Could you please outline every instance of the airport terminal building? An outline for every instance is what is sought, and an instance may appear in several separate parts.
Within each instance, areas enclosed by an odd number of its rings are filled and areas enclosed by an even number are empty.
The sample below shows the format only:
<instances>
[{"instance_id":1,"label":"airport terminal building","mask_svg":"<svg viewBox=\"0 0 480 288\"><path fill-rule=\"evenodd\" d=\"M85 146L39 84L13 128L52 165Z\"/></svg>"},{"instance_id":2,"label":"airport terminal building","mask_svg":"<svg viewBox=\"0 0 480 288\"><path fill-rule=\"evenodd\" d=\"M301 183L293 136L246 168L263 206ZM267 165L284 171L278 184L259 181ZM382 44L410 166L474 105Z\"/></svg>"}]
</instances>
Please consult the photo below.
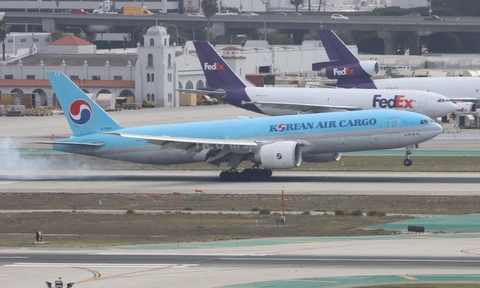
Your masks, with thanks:
<instances>
[{"instance_id":1,"label":"airport terminal building","mask_svg":"<svg viewBox=\"0 0 480 288\"><path fill-rule=\"evenodd\" d=\"M4 61L0 61L0 93L34 93L41 98L40 103L44 106L55 106L57 100L44 73L54 70L60 70L86 92L96 95L103 93L111 93L117 96L133 96L136 102L140 103L144 100L154 101L157 107L179 107L179 93L176 89L194 89L206 86L206 81L193 45L190 41L184 47L171 45L170 36L162 26L152 26L145 32L143 44L132 49L106 50L97 50L95 45L73 35L67 35L53 42L48 42L49 37L42 34L42 38L25 32L24 39L15 34L17 41L30 42L30 48L16 49L14 54L9 54ZM237 74L244 80L247 74L272 73L279 75L314 76L310 63L328 60L325 51L318 43L309 42L300 47L294 46L270 47L263 41L248 41L246 47L216 46L217 50ZM7 46L14 45L7 40Z\"/></svg>"}]
</instances>

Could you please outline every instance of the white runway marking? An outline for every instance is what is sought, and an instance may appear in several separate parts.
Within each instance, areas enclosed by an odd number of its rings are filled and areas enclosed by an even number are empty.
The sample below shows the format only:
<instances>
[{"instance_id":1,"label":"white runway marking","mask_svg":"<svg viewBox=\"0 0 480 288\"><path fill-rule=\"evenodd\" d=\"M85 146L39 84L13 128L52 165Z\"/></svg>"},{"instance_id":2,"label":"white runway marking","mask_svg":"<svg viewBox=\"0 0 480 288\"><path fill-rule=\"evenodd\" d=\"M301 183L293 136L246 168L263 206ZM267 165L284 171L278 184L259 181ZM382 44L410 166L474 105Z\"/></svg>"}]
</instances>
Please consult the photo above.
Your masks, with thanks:
<instances>
[{"instance_id":1,"label":"white runway marking","mask_svg":"<svg viewBox=\"0 0 480 288\"><path fill-rule=\"evenodd\" d=\"M103 264L97 263L13 263L15 264L4 265L4 267L28 267L28 268L32 267L51 268L69 268L73 267L94 268L186 268L200 265L198 264L111 264L107 263Z\"/></svg>"}]
</instances>

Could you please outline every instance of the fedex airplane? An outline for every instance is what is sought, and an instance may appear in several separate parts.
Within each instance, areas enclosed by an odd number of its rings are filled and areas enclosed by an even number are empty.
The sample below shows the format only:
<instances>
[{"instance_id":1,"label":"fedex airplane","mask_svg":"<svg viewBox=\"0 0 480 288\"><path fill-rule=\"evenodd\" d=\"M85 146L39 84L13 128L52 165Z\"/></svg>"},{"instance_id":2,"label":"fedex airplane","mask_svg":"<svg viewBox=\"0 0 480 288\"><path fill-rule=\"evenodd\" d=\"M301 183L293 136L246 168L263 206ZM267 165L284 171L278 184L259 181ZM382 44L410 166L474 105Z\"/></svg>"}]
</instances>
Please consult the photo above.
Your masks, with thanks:
<instances>
[{"instance_id":1,"label":"fedex airplane","mask_svg":"<svg viewBox=\"0 0 480 288\"><path fill-rule=\"evenodd\" d=\"M408 78L380 79L372 80L371 77L377 75L379 71L379 64L375 61L361 61L353 54L339 37L331 30L325 30L321 29L317 31L319 35L330 61L326 62L321 62L312 64L312 71L320 71L319 75L332 79L337 79L335 86L346 88L392 89L409 89L439 93L448 97L450 101L467 102L473 102L474 106L467 103L459 103L457 108L461 108L464 112L476 112L476 106L480 104L480 79L477 77L426 77Z\"/></svg>"},{"instance_id":2,"label":"fedex airplane","mask_svg":"<svg viewBox=\"0 0 480 288\"><path fill-rule=\"evenodd\" d=\"M360 89L356 90L334 89L286 88L255 87L238 77L208 42L194 41L196 51L207 81L208 86L197 90L178 89L180 91L208 95L219 99L232 105L252 111L269 115L283 115L309 113L374 109L395 110L402 110L420 113L433 118L445 116L449 113L454 112L457 107L445 97L439 94L423 91L401 90L378 90Z\"/></svg>"},{"instance_id":3,"label":"fedex airplane","mask_svg":"<svg viewBox=\"0 0 480 288\"><path fill-rule=\"evenodd\" d=\"M420 143L426 141L442 133L442 127L426 116L421 114L398 110L383 110L343 112L240 119L124 128L92 100L61 71L46 72L73 134L71 138L48 142L38 142L44 144L51 144L54 150L103 158L138 163L158 165L166 165L199 162L204 162L216 165L227 162L231 169L220 173L220 180L246 180L256 178L269 178L272 174L272 169L286 169L298 167L303 160L308 162L323 163L338 161L341 156L341 152L406 147L405 165L412 165L409 155ZM253 167L240 172L236 169L242 161L252 161Z\"/></svg>"}]
</instances>

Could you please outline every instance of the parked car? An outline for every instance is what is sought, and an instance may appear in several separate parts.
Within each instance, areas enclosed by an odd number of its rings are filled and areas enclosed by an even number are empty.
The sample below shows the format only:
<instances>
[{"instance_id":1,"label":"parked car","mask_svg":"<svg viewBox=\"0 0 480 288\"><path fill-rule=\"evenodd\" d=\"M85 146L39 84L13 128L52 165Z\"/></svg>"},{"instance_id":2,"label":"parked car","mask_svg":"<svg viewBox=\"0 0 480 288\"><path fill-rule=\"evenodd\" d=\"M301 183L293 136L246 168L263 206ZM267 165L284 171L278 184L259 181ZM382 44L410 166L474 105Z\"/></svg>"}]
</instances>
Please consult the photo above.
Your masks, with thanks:
<instances>
[{"instance_id":1,"label":"parked car","mask_svg":"<svg viewBox=\"0 0 480 288\"><path fill-rule=\"evenodd\" d=\"M331 17L331 19L343 20L347 20L350 18L341 14L332 14Z\"/></svg>"},{"instance_id":2,"label":"parked car","mask_svg":"<svg viewBox=\"0 0 480 288\"><path fill-rule=\"evenodd\" d=\"M246 13L242 13L241 16L250 16L248 17L255 16L259 16L259 14L251 12L244 12Z\"/></svg>"},{"instance_id":3,"label":"parked car","mask_svg":"<svg viewBox=\"0 0 480 288\"><path fill-rule=\"evenodd\" d=\"M298 12L294 12L289 15L300 16L302 15L302 14Z\"/></svg>"},{"instance_id":4,"label":"parked car","mask_svg":"<svg viewBox=\"0 0 480 288\"><path fill-rule=\"evenodd\" d=\"M89 14L89 12L88 12L83 9L73 9L71 12L71 14Z\"/></svg>"},{"instance_id":5,"label":"parked car","mask_svg":"<svg viewBox=\"0 0 480 288\"><path fill-rule=\"evenodd\" d=\"M206 17L204 15L197 13L190 13L186 16L191 17Z\"/></svg>"},{"instance_id":6,"label":"parked car","mask_svg":"<svg viewBox=\"0 0 480 288\"><path fill-rule=\"evenodd\" d=\"M402 16L405 17L421 17L420 13L415 13L414 12L410 13Z\"/></svg>"},{"instance_id":7,"label":"parked car","mask_svg":"<svg viewBox=\"0 0 480 288\"><path fill-rule=\"evenodd\" d=\"M445 18L440 18L439 16L435 15L430 15L432 16L425 17L424 20L442 21L445 21Z\"/></svg>"},{"instance_id":8,"label":"parked car","mask_svg":"<svg viewBox=\"0 0 480 288\"><path fill-rule=\"evenodd\" d=\"M223 16L227 16L238 15L238 13L237 12L233 12L229 10L221 10L221 11L215 14L216 15Z\"/></svg>"},{"instance_id":9,"label":"parked car","mask_svg":"<svg viewBox=\"0 0 480 288\"><path fill-rule=\"evenodd\" d=\"M274 15L279 16L287 16L287 13L283 12L278 12Z\"/></svg>"}]
</instances>

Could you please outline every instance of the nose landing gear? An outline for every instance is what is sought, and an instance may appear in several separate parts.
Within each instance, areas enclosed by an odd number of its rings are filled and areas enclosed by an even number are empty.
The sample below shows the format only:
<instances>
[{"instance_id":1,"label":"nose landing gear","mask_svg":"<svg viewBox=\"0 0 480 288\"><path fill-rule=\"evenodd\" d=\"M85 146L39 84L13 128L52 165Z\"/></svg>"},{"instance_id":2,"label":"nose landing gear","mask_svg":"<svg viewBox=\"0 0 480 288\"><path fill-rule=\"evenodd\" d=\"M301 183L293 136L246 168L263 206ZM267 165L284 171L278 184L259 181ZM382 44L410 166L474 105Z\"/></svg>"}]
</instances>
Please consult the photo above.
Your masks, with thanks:
<instances>
[{"instance_id":1,"label":"nose landing gear","mask_svg":"<svg viewBox=\"0 0 480 288\"><path fill-rule=\"evenodd\" d=\"M415 145L412 145L405 147L406 152L405 155L406 158L403 163L406 166L411 166L413 162L410 158L410 156L413 154L412 151L419 148L418 144L413 144Z\"/></svg>"}]
</instances>

